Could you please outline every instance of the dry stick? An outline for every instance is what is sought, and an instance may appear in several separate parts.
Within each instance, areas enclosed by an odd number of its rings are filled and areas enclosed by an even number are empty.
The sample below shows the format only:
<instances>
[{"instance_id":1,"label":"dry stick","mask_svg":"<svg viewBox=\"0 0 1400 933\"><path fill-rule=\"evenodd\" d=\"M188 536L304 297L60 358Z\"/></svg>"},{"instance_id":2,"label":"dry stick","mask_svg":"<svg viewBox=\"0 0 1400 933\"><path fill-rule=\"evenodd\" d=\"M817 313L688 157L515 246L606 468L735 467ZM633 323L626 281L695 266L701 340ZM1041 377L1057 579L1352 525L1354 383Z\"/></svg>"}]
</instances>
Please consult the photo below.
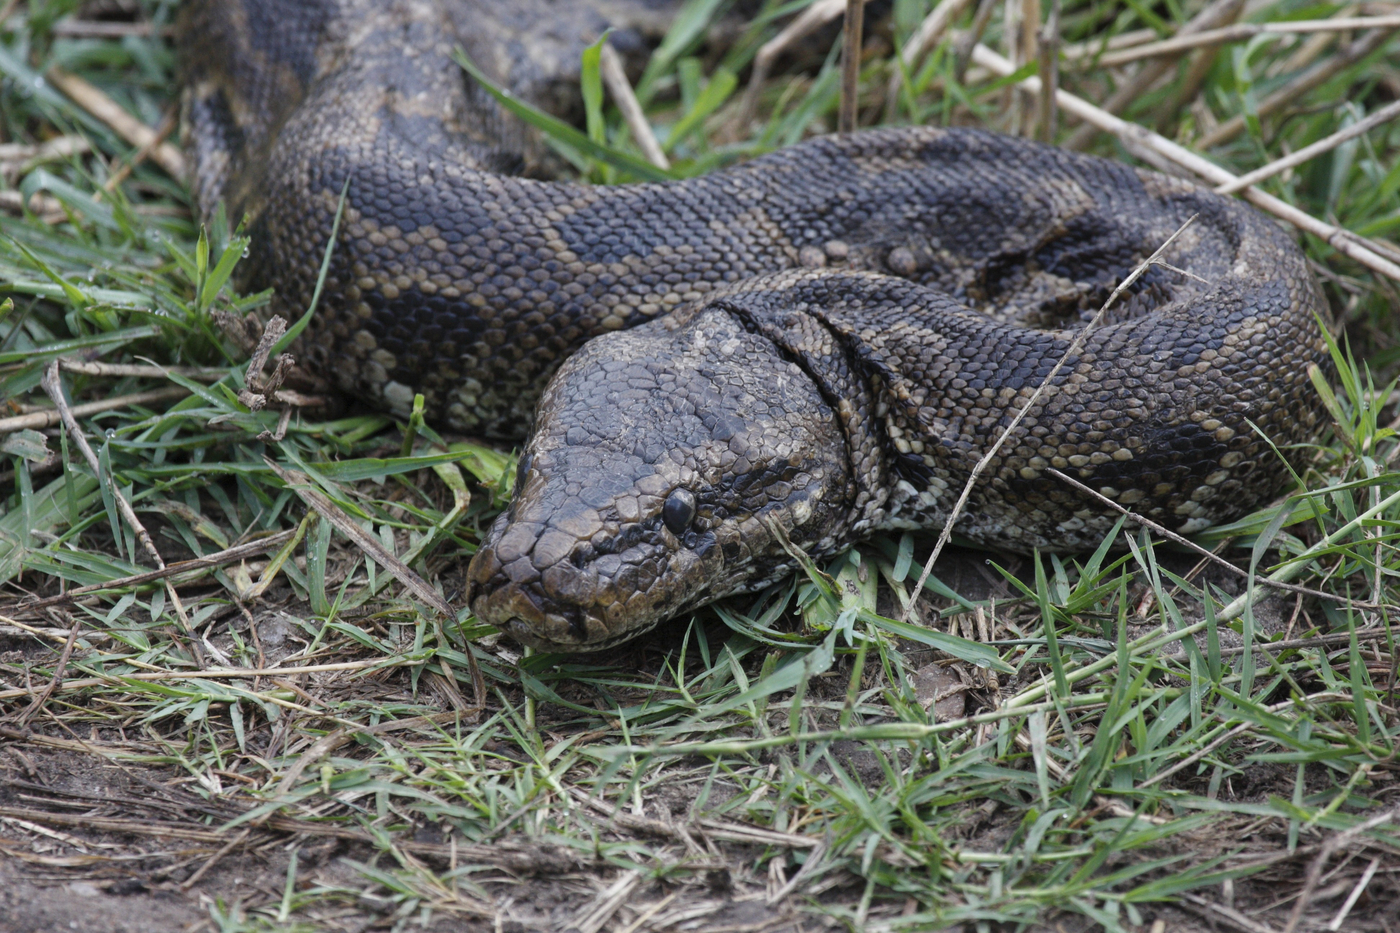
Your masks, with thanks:
<instances>
[{"instance_id":1,"label":"dry stick","mask_svg":"<svg viewBox=\"0 0 1400 933\"><path fill-rule=\"evenodd\" d=\"M252 831L252 827L247 827L218 850L195 872L185 881L179 885L179 891L187 892L213 867L235 848L246 840Z\"/></svg>"},{"instance_id":2,"label":"dry stick","mask_svg":"<svg viewBox=\"0 0 1400 933\"><path fill-rule=\"evenodd\" d=\"M65 19L52 24L52 34L61 36L79 38L112 38L162 36L170 36L174 34L173 27L156 25L150 22L119 22Z\"/></svg>"},{"instance_id":3,"label":"dry stick","mask_svg":"<svg viewBox=\"0 0 1400 933\"><path fill-rule=\"evenodd\" d=\"M1151 778L1138 785L1136 789L1140 791L1160 782L1199 761L1220 747L1239 735L1255 727L1254 723L1246 722L1229 729L1215 740L1166 770L1158 773Z\"/></svg>"},{"instance_id":4,"label":"dry stick","mask_svg":"<svg viewBox=\"0 0 1400 933\"><path fill-rule=\"evenodd\" d=\"M842 53L842 75L840 104L838 116L838 133L848 133L854 131L857 123L859 84L864 13L864 0L847 0L844 18L844 39Z\"/></svg>"},{"instance_id":5,"label":"dry stick","mask_svg":"<svg viewBox=\"0 0 1400 933\"><path fill-rule=\"evenodd\" d=\"M843 13L847 0L816 0L782 29L775 37L760 47L753 61L750 78L735 121L739 127L746 127L751 120L756 109L758 95L779 55L796 43Z\"/></svg>"},{"instance_id":6,"label":"dry stick","mask_svg":"<svg viewBox=\"0 0 1400 933\"><path fill-rule=\"evenodd\" d=\"M1040 61L1038 31L1041 24L1041 11L1040 0L1007 0L1003 16L1003 40L1007 50L1007 57L1014 61L1019 68L1032 61ZM1009 134L1034 138L1036 121L1039 111L1036 101L1019 97L1011 87L1002 91L1010 116Z\"/></svg>"},{"instance_id":7,"label":"dry stick","mask_svg":"<svg viewBox=\"0 0 1400 933\"><path fill-rule=\"evenodd\" d=\"M1109 508L1129 518L1159 535L1198 553L1210 561L1242 577L1249 578L1251 574L1246 570L1236 566L1213 552L1145 517L1128 509L1081 482L1054 468L1047 468L1046 472L1069 484ZM1261 579L1259 583L1276 588L1324 599L1345 602L1358 607L1372 609L1384 608L1381 604L1360 602L1343 595L1338 595L1290 583Z\"/></svg>"},{"instance_id":8,"label":"dry stick","mask_svg":"<svg viewBox=\"0 0 1400 933\"><path fill-rule=\"evenodd\" d=\"M655 136L632 86L628 80L620 57L610 44L604 43L600 51L600 70L603 81L629 128L630 133L645 157L654 165L664 170L669 170L670 163Z\"/></svg>"},{"instance_id":9,"label":"dry stick","mask_svg":"<svg viewBox=\"0 0 1400 933\"><path fill-rule=\"evenodd\" d=\"M958 41L954 55L954 77L960 84L964 80L971 58L973 50L979 42L989 22L997 0L980 0L975 12L973 20L968 30Z\"/></svg>"},{"instance_id":10,"label":"dry stick","mask_svg":"<svg viewBox=\"0 0 1400 933\"><path fill-rule=\"evenodd\" d=\"M190 395L189 390L178 386L162 388L82 404L70 407L75 418L124 407L174 399ZM38 411L0 419L0 434L26 429L40 429L57 425L63 420L62 414L58 409Z\"/></svg>"},{"instance_id":11,"label":"dry stick","mask_svg":"<svg viewBox=\"0 0 1400 933\"><path fill-rule=\"evenodd\" d=\"M102 193L109 194L128 177L137 166L147 159L158 145L162 144L178 124L178 108L172 107L166 113L157 127L151 140L142 146L115 172L105 181L100 192L94 192L93 199L98 200Z\"/></svg>"},{"instance_id":12,"label":"dry stick","mask_svg":"<svg viewBox=\"0 0 1400 933\"><path fill-rule=\"evenodd\" d=\"M343 662L283 668L248 668L208 669L184 671L150 671L131 674L116 674L65 681L59 686L64 693L95 687L120 684L124 682L161 682L170 680L243 679L266 676L282 676L311 673L353 672L364 670L380 670L406 665L393 661L362 661L358 662ZM32 692L24 687L0 691L0 702L30 696ZM365 731L356 724L348 723L358 731ZM324 716L335 721L344 721L332 716ZM459 713L452 711L453 717Z\"/></svg>"},{"instance_id":13,"label":"dry stick","mask_svg":"<svg viewBox=\"0 0 1400 933\"><path fill-rule=\"evenodd\" d=\"M266 463L302 501L348 538L368 556L388 570L417 596L435 610L449 618L455 618L455 612L442 596L406 565L386 549L383 544L366 532L328 497L313 486L309 477L298 471L286 469L269 458L263 457Z\"/></svg>"},{"instance_id":14,"label":"dry stick","mask_svg":"<svg viewBox=\"0 0 1400 933\"><path fill-rule=\"evenodd\" d=\"M623 872L611 886L600 893L597 901L583 911L572 925L582 933L599 933L642 881L643 875L640 869L633 869Z\"/></svg>"},{"instance_id":15,"label":"dry stick","mask_svg":"<svg viewBox=\"0 0 1400 933\"><path fill-rule=\"evenodd\" d=\"M1342 17L1329 19L1257 24L1253 23L1242 23L1192 34L1179 34L1169 39L1103 54L1094 63L1096 67L1114 67L1147 58L1176 54L1192 49L1241 41L1261 35L1273 35L1281 38L1292 34L1335 32L1375 28L1400 28L1400 15L1371 17Z\"/></svg>"},{"instance_id":16,"label":"dry stick","mask_svg":"<svg viewBox=\"0 0 1400 933\"><path fill-rule=\"evenodd\" d=\"M18 719L18 726L22 729L26 728L33 717L46 703L61 683L72 653L78 635L82 626L81 619L75 619L71 627L50 681L33 699L30 704Z\"/></svg>"},{"instance_id":17,"label":"dry stick","mask_svg":"<svg viewBox=\"0 0 1400 933\"><path fill-rule=\"evenodd\" d=\"M228 837L220 830L142 820L94 816L90 814L72 814L0 805L0 818L24 819L37 823L119 833L181 839L212 844L226 841ZM272 817L266 824L268 830L342 839L374 845L378 840L371 835L328 823L285 817ZM530 864L535 852L477 844L457 844L458 855L465 859L525 871L538 866ZM449 844L420 842L407 838L394 840L394 847L411 852L448 857L453 849Z\"/></svg>"},{"instance_id":18,"label":"dry stick","mask_svg":"<svg viewBox=\"0 0 1400 933\"><path fill-rule=\"evenodd\" d=\"M1040 139L1047 143L1054 143L1058 127L1058 109L1055 105L1055 94L1059 86L1060 30L1061 0L1052 0L1051 12L1044 26L1040 40L1039 57L1039 74L1044 77L1042 91L1039 97L1039 111L1037 121Z\"/></svg>"},{"instance_id":19,"label":"dry stick","mask_svg":"<svg viewBox=\"0 0 1400 933\"><path fill-rule=\"evenodd\" d=\"M119 364L83 361L60 357L59 362L61 368L66 371L87 375L107 377L126 377L163 378L173 374L200 381L214 382L229 375L228 370L215 368L149 365L135 364Z\"/></svg>"},{"instance_id":20,"label":"dry stick","mask_svg":"<svg viewBox=\"0 0 1400 933\"><path fill-rule=\"evenodd\" d=\"M941 0L922 22L901 51L902 68L896 68L889 81L886 91L886 116L892 118L903 82L903 75L914 71L920 62L940 41L953 23L972 0Z\"/></svg>"},{"instance_id":21,"label":"dry stick","mask_svg":"<svg viewBox=\"0 0 1400 933\"><path fill-rule=\"evenodd\" d=\"M1232 908L1212 902L1198 895L1188 893L1183 895L1183 899L1211 919L1224 921L1247 933L1277 933L1272 927L1254 920Z\"/></svg>"},{"instance_id":22,"label":"dry stick","mask_svg":"<svg viewBox=\"0 0 1400 933\"><path fill-rule=\"evenodd\" d=\"M35 192L26 199L20 191L0 190L0 208L22 213L26 208L37 216L43 223L50 224L62 223L69 218L62 202L41 192Z\"/></svg>"},{"instance_id":23,"label":"dry stick","mask_svg":"<svg viewBox=\"0 0 1400 933\"><path fill-rule=\"evenodd\" d=\"M65 428L100 483L105 479L97 458L68 405L59 381L59 362L55 359L46 369L40 384L54 402ZM164 570L166 565L148 533L112 477L105 476L110 492L127 522L159 569ZM184 632L189 638L194 659L200 667L205 667L203 653L193 630L184 606L173 586L168 579L164 582L168 597Z\"/></svg>"},{"instance_id":24,"label":"dry stick","mask_svg":"<svg viewBox=\"0 0 1400 933\"><path fill-rule=\"evenodd\" d=\"M1117 136L1126 143L1138 145L1165 158L1211 183L1219 185L1235 181L1235 176L1201 156L1137 124L1123 120L1064 90L1058 90L1055 99L1062 110ZM1365 238L1326 223L1256 188L1248 188L1241 195L1258 207L1322 239L1335 249L1374 271L1400 282L1400 266L1379 254ZM973 61L1000 76L1010 75L1015 70L1008 61L989 48L978 44L973 53ZM1038 77L1030 76L1018 82L1027 93L1038 94L1042 84Z\"/></svg>"},{"instance_id":25,"label":"dry stick","mask_svg":"<svg viewBox=\"0 0 1400 933\"><path fill-rule=\"evenodd\" d=\"M1234 193L1285 170L1301 164L1346 142L1400 115L1400 99L1348 127L1306 147L1239 177L1233 181L1216 187L1216 193L1225 194Z\"/></svg>"},{"instance_id":26,"label":"dry stick","mask_svg":"<svg viewBox=\"0 0 1400 933\"><path fill-rule=\"evenodd\" d=\"M54 66L46 73L47 79L87 112L112 128L115 132L134 146L140 148L152 145L151 158L176 180L183 180L186 173L186 163L183 155L178 148L167 142L159 142L157 132L130 114L102 91L78 76L68 73Z\"/></svg>"},{"instance_id":27,"label":"dry stick","mask_svg":"<svg viewBox=\"0 0 1400 933\"><path fill-rule=\"evenodd\" d=\"M1358 836L1369 830L1388 822L1400 815L1400 806L1372 817L1347 829L1329 838L1309 867L1303 889L1299 894L1283 933L1292 933L1297 927L1308 900L1317 886L1322 870L1333 853L1351 842Z\"/></svg>"},{"instance_id":28,"label":"dry stick","mask_svg":"<svg viewBox=\"0 0 1400 933\"><path fill-rule=\"evenodd\" d=\"M157 570L78 587L59 595L21 603L18 608L25 610L36 609L69 602L88 594L114 590L176 576L185 573L224 565L266 552L282 545L296 534L296 529L291 529L228 548L206 556L174 563Z\"/></svg>"},{"instance_id":29,"label":"dry stick","mask_svg":"<svg viewBox=\"0 0 1400 933\"><path fill-rule=\"evenodd\" d=\"M1155 40L1159 33L1148 27L1111 36L1106 39L1098 38L1082 42L1067 44L1062 51L1063 58L1069 63L1085 58L1096 58L1108 51L1137 46Z\"/></svg>"},{"instance_id":30,"label":"dry stick","mask_svg":"<svg viewBox=\"0 0 1400 933\"><path fill-rule=\"evenodd\" d=\"M1386 633L1384 627L1373 627L1356 629L1354 633L1350 632L1339 632L1326 635L1261 643L1251 650L1258 650L1262 647L1272 652L1298 648L1325 647L1347 645L1354 636L1359 642L1368 639L1378 639ZM1221 647L1219 652L1222 657L1243 654L1246 650L1243 646Z\"/></svg>"},{"instance_id":31,"label":"dry stick","mask_svg":"<svg viewBox=\"0 0 1400 933\"><path fill-rule=\"evenodd\" d=\"M1077 333L1055 365L1017 412L992 445L973 467L957 500L949 513L934 549L925 564L901 620L908 623L924 585L937 559L950 537L956 521L960 515L979 477L1022 421L1030 412L1071 358L1081 350L1088 336L1099 324L1120 295L1154 264L1158 263L1164 253L1197 216L1193 214L1150 256L1136 267L1114 290L1089 323Z\"/></svg>"},{"instance_id":32,"label":"dry stick","mask_svg":"<svg viewBox=\"0 0 1400 933\"><path fill-rule=\"evenodd\" d=\"M319 738L304 752L287 772L279 783L273 795L274 799L284 797L296 784L306 769L353 739L353 729L339 728ZM256 821L257 825L266 821L266 815L262 820Z\"/></svg>"},{"instance_id":33,"label":"dry stick","mask_svg":"<svg viewBox=\"0 0 1400 933\"><path fill-rule=\"evenodd\" d=\"M67 159L90 152L90 142L84 137L73 135L63 135L35 145L19 143L0 144L0 170L9 170L16 169L22 174L39 164Z\"/></svg>"},{"instance_id":34,"label":"dry stick","mask_svg":"<svg viewBox=\"0 0 1400 933\"><path fill-rule=\"evenodd\" d=\"M689 825L703 831L706 836L723 841L739 842L799 849L817 848L823 842L819 838L771 830L747 824L711 818L702 818ZM608 802L577 789L568 788L571 796L606 817L609 824L614 823L628 829L683 841L683 826L633 814L621 809L621 805Z\"/></svg>"},{"instance_id":35,"label":"dry stick","mask_svg":"<svg viewBox=\"0 0 1400 933\"><path fill-rule=\"evenodd\" d=\"M1352 908L1375 874L1380 864L1380 858L1373 858L1353 888L1349 895L1327 927L1328 931L1338 931Z\"/></svg>"},{"instance_id":36,"label":"dry stick","mask_svg":"<svg viewBox=\"0 0 1400 933\"><path fill-rule=\"evenodd\" d=\"M1259 102L1256 109L1257 117L1263 118L1291 104L1337 74L1379 49L1400 27L1390 27L1374 30L1340 51L1314 66ZM1209 149L1233 139L1247 128L1246 116L1237 114L1197 140L1194 145L1201 150Z\"/></svg>"},{"instance_id":37,"label":"dry stick","mask_svg":"<svg viewBox=\"0 0 1400 933\"><path fill-rule=\"evenodd\" d=\"M823 866L823 862L827 849L827 842L823 840L812 848L802 866L784 885L767 896L766 903L771 907L775 906L786 898L808 880L816 869Z\"/></svg>"},{"instance_id":38,"label":"dry stick","mask_svg":"<svg viewBox=\"0 0 1400 933\"><path fill-rule=\"evenodd\" d=\"M1184 51L1169 55L1165 55L1145 64L1104 102L1102 109L1114 114L1135 101L1171 70ZM1244 7L1244 0L1215 0L1194 17L1179 30L1179 35L1197 34L1237 18ZM1064 143L1065 148L1085 149L1099 130L1091 124L1085 124L1069 136Z\"/></svg>"}]
</instances>

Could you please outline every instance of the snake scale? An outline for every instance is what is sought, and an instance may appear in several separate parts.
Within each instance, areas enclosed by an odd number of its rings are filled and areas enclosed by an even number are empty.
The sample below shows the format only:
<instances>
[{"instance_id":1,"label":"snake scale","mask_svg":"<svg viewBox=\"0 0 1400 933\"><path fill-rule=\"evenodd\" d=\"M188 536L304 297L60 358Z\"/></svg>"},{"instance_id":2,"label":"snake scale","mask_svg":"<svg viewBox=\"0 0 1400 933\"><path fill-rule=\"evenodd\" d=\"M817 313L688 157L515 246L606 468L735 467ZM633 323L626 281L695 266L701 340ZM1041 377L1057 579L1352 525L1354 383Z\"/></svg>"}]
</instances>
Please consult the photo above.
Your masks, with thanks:
<instances>
[{"instance_id":1,"label":"snake scale","mask_svg":"<svg viewBox=\"0 0 1400 933\"><path fill-rule=\"evenodd\" d=\"M816 138L707 176L672 183L593 186L520 177L525 140L451 59L457 44L505 85L539 101L558 96L560 68L609 23L640 47L656 0L493 3L465 0L195 0L180 26L196 197L205 212L221 201L251 220L252 249L243 286L276 288L272 310L295 316L310 300L342 188L349 182L343 222L317 317L297 348L300 357L346 392L400 413L421 392L431 418L463 432L517 439L533 421L510 507L489 530L468 571L476 615L543 649L592 650L633 637L665 618L731 593L758 588L792 570L789 546L827 556L880 529L939 527L975 463L1024 406L1113 287L1194 215L1166 259L1139 278L1038 398L990 464L956 527L968 539L1011 550L1094 546L1114 523L1113 513L1047 472L1055 467L1119 503L1184 533L1240 515L1274 492L1321 419L1307 370L1325 360L1323 299L1291 237L1247 206L1174 178L979 130L911 127Z\"/></svg>"}]
</instances>

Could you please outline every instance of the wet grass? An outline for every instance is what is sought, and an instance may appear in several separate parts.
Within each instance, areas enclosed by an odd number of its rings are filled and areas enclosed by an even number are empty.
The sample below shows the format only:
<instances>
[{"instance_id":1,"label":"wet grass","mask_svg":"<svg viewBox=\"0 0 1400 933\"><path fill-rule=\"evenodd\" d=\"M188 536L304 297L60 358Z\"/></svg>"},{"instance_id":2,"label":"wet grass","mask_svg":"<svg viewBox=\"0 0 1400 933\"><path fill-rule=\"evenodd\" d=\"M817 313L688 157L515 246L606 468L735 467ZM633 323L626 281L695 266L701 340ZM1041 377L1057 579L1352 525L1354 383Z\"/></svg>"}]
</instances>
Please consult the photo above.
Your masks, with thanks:
<instances>
[{"instance_id":1,"label":"wet grass","mask_svg":"<svg viewBox=\"0 0 1400 933\"><path fill-rule=\"evenodd\" d=\"M0 430L0 699L4 741L22 756L57 751L148 769L183 815L126 805L100 811L132 834L140 824L218 831L191 857L127 865L85 836L56 841L31 828L78 811L5 797L6 846L45 852L41 880L129 881L187 895L216 930L575 923L582 929L670 929L749 904L752 928L932 929L1060 922L1129 930L1194 914L1237 929L1393 922L1400 895L1397 813L1396 532L1400 502L1394 387L1397 287L1312 235L1302 239L1342 327L1334 385L1320 385L1335 423L1285 496L1247 519L1196 538L1240 569L1233 574L1127 524L1091 556L963 557L973 583L935 566L914 625L899 623L931 541L888 535L765 593L702 611L648 642L587 659L525 654L464 612L445 619L312 506L327 503L459 606L464 564L509 489L514 455L375 414L293 417L277 441L278 411L247 408L247 358L216 325L215 311L240 315L262 303L227 286L246 244L217 219L201 228L182 185L42 77L54 66L87 79L148 127L173 113L172 3L119 4L105 22L144 24L123 36L75 34L103 8L53 0L0 7L0 272L0 419L51 410L42 382L53 361L70 405L115 399L116 407L77 418L94 459L58 424ZM754 118L739 120L751 58L801 4L766 4L717 52L704 43L726 4L691 0L636 85L670 168L649 165L585 60L586 127L550 130L551 143L581 176L600 183L699 173L834 128L841 81L833 29L806 44L805 57L755 90ZM1400 96L1400 40L1393 39L1272 111L1260 104L1364 35L1259 37L1191 54L1121 111L1192 149L1238 115L1241 131L1199 151L1237 175L1330 135ZM1032 100L976 65L960 76L953 42L901 71L893 62L929 5L903 0L866 31L860 123L950 122L1029 130ZM1400 125L1387 124L1261 184L1281 200L1387 247L1400 227ZM1066 3L1059 25L1065 46L1105 48L1118 36L1173 36L1199 5ZM1061 86L1100 103L1131 76L1082 56L1061 62ZM1250 3L1250 23L1357 15L1354 5ZM154 558L121 508L125 499L166 564L245 549L162 579L106 585L151 570ZM281 882L239 890L220 880L219 858L258 858ZM1130 162L1143 153L1101 133L1087 147ZM322 837L350 846L334 863L299 856ZM996 5L983 40L1001 48L1005 7ZM487 705L474 710L476 667Z\"/></svg>"}]
</instances>

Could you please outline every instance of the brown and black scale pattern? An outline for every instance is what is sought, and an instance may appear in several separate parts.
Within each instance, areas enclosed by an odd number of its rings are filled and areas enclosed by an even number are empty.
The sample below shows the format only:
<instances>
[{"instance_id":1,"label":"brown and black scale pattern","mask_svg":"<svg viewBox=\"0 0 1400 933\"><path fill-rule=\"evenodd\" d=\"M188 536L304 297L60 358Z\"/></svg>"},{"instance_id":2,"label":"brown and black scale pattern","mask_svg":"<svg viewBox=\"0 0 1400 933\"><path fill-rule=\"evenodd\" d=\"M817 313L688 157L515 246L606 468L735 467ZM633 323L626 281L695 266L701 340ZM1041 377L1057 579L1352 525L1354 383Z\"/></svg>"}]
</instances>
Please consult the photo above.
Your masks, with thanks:
<instances>
[{"instance_id":1,"label":"brown and black scale pattern","mask_svg":"<svg viewBox=\"0 0 1400 933\"><path fill-rule=\"evenodd\" d=\"M819 557L880 529L941 525L971 469L1064 353L1073 333L1120 280L1194 214L1168 259L1191 275L1156 266L1140 279L1023 420L986 474L957 528L967 537L998 547L1071 549L1097 544L1114 518L1045 472L1057 467L1132 509L1185 532L1240 515L1276 490L1287 469L1264 439L1285 450L1314 436L1319 415L1307 368L1326 359L1316 320L1326 309L1294 243L1254 210L1181 181L983 131L925 128L884 130L809 141L723 172L674 184L595 187L517 177L511 130L449 60L459 41L506 83L545 97L547 55L493 4L355 0L194 2L184 27L198 196L206 208L222 197L254 219L253 284L277 287L276 310L297 314L310 298L341 187L350 180L345 220L320 311L301 352L344 389L394 410L422 391L435 418L461 431L519 437L539 402L511 508L490 531L471 567L473 610L529 643L552 649L594 649L634 636L674 613L775 579L792 568L783 538ZM621 8L600 3L586 12L596 26Z\"/></svg>"}]
</instances>

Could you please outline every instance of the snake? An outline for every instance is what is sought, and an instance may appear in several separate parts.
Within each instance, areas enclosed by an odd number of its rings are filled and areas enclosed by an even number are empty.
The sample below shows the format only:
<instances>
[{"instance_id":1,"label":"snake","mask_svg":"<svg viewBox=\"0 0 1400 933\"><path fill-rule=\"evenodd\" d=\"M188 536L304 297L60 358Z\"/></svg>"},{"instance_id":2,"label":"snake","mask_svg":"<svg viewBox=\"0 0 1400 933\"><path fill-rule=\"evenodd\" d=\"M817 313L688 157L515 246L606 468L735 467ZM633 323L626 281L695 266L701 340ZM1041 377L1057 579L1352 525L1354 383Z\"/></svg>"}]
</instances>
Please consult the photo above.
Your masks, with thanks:
<instances>
[{"instance_id":1,"label":"snake","mask_svg":"<svg viewBox=\"0 0 1400 933\"><path fill-rule=\"evenodd\" d=\"M297 317L323 288L315 315L294 349L305 370L356 400L403 415L421 395L428 420L469 435L523 442L510 505L486 531L467 571L470 610L529 646L561 652L599 651L718 598L759 589L881 531L941 528L979 462L983 470L953 528L964 540L999 550L1094 548L1127 510L1184 535L1245 514L1279 490L1325 422L1313 381L1328 366L1326 302L1292 236L1248 205L1172 176L977 128L908 126L820 136L687 180L596 185L547 178L539 145L453 57L460 49L508 93L546 105L577 77L578 52L607 28L644 53L660 2L435 0L192 0L178 26L195 202L206 216L223 204L252 238L239 286L272 290L269 311Z\"/></svg>"}]
</instances>

